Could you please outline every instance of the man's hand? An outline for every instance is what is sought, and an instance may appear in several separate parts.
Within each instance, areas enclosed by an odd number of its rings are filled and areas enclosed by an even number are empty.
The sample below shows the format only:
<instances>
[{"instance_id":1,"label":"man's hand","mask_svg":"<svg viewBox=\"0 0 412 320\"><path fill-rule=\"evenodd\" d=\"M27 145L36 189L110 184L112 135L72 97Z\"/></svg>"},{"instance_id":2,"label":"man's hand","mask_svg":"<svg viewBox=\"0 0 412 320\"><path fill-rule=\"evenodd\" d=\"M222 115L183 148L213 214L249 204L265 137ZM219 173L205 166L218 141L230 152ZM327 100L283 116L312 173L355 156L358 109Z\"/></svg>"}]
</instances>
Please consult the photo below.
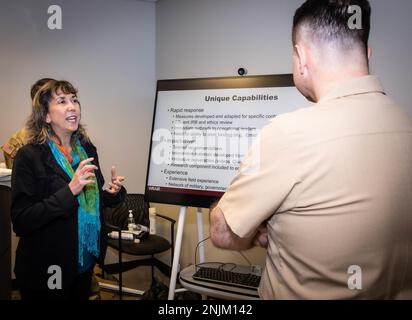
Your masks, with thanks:
<instances>
[{"instance_id":1,"label":"man's hand","mask_svg":"<svg viewBox=\"0 0 412 320\"><path fill-rule=\"evenodd\" d=\"M268 236L267 231L266 222L263 222L259 227L255 236L253 240L253 244L256 246L261 246L259 247L267 248L268 246Z\"/></svg>"},{"instance_id":2,"label":"man's hand","mask_svg":"<svg viewBox=\"0 0 412 320\"><path fill-rule=\"evenodd\" d=\"M226 221L222 211L219 207L215 207L210 214L210 231L211 239L214 245L221 248L226 249L239 250L245 250L251 248L253 245L252 241L255 237L246 238L242 238L237 235L231 230Z\"/></svg>"},{"instance_id":3,"label":"man's hand","mask_svg":"<svg viewBox=\"0 0 412 320\"><path fill-rule=\"evenodd\" d=\"M116 170L115 166L112 166L111 171L111 183L109 183L109 188L105 190L112 195L117 195L120 190L121 190L122 184L125 179L123 176L117 176L116 174Z\"/></svg>"}]
</instances>

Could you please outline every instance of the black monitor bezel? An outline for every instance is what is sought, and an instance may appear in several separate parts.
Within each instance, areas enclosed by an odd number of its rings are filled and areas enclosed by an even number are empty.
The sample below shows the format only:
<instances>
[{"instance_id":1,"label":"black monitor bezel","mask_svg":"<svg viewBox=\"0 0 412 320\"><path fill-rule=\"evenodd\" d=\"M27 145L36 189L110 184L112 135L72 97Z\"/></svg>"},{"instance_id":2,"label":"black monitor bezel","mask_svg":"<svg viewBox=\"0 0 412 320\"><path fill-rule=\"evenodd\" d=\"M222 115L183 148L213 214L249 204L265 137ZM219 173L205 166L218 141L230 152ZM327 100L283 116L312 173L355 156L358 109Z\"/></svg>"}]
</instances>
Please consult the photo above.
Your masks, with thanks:
<instances>
[{"instance_id":1,"label":"black monitor bezel","mask_svg":"<svg viewBox=\"0 0 412 320\"><path fill-rule=\"evenodd\" d=\"M148 185L148 181L150 168L152 147L152 140L155 122L158 92L163 91L188 90L215 89L228 89L278 87L294 87L293 74L281 74L279 75L262 75L252 76L230 77L195 78L179 79L157 80L155 100L152 123L152 128L150 137L149 156L147 166L145 192L145 199L149 202L160 203L183 206L188 206L202 208L209 208L212 203L219 199L220 196L216 195L210 196L185 194L165 192L149 190Z\"/></svg>"}]
</instances>

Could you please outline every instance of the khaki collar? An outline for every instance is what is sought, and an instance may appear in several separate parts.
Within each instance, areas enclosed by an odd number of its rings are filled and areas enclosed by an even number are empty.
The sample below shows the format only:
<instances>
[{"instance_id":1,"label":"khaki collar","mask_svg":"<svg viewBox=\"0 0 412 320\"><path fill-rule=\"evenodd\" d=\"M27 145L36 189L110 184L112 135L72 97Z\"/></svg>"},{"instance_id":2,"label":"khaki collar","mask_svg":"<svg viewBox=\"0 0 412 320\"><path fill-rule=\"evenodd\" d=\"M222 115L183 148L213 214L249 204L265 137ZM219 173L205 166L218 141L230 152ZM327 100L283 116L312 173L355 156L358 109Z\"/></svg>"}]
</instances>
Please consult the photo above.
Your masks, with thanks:
<instances>
[{"instance_id":1,"label":"khaki collar","mask_svg":"<svg viewBox=\"0 0 412 320\"><path fill-rule=\"evenodd\" d=\"M318 103L328 100L340 98L348 96L368 93L375 92L381 93L385 94L384 90L378 77L370 75L367 76L355 78L345 81L336 87L331 90L324 96L320 99Z\"/></svg>"}]
</instances>

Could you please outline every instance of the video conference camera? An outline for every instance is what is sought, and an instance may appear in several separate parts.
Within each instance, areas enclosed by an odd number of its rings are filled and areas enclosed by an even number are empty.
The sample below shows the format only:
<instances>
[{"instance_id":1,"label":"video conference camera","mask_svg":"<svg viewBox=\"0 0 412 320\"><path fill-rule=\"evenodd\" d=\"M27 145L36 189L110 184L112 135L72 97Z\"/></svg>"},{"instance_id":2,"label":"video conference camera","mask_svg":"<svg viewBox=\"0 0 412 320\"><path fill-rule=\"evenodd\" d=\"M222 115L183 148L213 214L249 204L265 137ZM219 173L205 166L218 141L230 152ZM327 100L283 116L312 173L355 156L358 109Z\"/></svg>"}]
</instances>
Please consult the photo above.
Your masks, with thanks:
<instances>
[{"instance_id":1,"label":"video conference camera","mask_svg":"<svg viewBox=\"0 0 412 320\"><path fill-rule=\"evenodd\" d=\"M238 72L237 70L239 76L243 76L247 74L247 69L242 67L241 66L238 70Z\"/></svg>"}]
</instances>

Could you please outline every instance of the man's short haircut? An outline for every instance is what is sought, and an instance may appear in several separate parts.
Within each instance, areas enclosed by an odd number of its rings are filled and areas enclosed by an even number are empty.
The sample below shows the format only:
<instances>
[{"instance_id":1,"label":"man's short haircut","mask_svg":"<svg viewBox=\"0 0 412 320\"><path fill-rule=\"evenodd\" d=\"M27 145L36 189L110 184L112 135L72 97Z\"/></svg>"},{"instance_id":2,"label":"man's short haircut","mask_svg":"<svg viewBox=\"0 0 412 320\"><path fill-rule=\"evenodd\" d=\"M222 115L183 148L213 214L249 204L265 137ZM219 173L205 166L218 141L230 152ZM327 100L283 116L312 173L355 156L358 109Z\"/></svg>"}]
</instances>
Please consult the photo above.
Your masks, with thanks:
<instances>
[{"instance_id":1,"label":"man's short haircut","mask_svg":"<svg viewBox=\"0 0 412 320\"><path fill-rule=\"evenodd\" d=\"M292 37L294 46L303 26L308 32L311 39L307 39L316 43L329 44L335 44L339 49L348 50L358 48L362 49L367 54L370 29L371 12L371 8L368 0L307 0L301 7L297 9L294 16ZM361 29L354 28L350 28L350 18L354 15L354 11L350 10L350 6L360 6L362 21Z\"/></svg>"}]
</instances>

